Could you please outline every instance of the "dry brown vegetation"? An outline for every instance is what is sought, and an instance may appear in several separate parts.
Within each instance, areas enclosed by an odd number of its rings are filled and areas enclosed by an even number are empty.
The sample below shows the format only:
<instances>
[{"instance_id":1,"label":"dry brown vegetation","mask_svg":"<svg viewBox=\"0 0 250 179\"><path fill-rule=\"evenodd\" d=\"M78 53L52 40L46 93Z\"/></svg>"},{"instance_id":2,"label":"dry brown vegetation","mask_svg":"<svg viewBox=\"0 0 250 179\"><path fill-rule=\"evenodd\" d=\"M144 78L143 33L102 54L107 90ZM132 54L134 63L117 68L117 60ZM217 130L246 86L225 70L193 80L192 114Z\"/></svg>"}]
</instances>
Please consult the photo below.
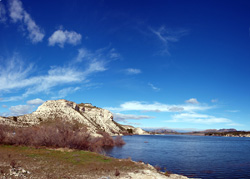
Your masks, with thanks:
<instances>
[{"instance_id":1,"label":"dry brown vegetation","mask_svg":"<svg viewBox=\"0 0 250 179\"><path fill-rule=\"evenodd\" d=\"M28 127L20 128L13 128L6 126L0 125L0 144L13 145L31 146L38 147L65 148L84 150L99 152L105 147L110 147L124 145L125 143L122 138L118 136L114 139L108 134L104 132L99 132L103 137L93 137L87 132L87 128L78 124L73 124L68 122L56 121L49 124L45 124L37 126Z\"/></svg>"}]
</instances>

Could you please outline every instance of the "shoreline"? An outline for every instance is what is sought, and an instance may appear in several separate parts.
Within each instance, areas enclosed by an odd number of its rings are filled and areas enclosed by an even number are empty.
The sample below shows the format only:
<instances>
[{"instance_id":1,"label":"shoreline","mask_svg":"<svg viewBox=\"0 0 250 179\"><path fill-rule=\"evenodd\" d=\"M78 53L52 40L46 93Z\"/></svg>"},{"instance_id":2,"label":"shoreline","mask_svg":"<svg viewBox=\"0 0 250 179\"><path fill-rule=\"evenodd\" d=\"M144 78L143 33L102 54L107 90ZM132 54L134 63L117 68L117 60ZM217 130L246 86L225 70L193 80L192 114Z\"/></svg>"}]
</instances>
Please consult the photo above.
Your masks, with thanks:
<instances>
[{"instance_id":1,"label":"shoreline","mask_svg":"<svg viewBox=\"0 0 250 179\"><path fill-rule=\"evenodd\" d=\"M133 161L130 159L119 159L92 152L62 148L53 149L49 148L38 148L22 146L0 145L0 151L1 155L0 162L0 178L9 178L13 177L30 178L52 178L50 177L59 178L70 178L103 179L168 179L188 179L188 177L182 175L159 172L151 165L140 162Z\"/></svg>"},{"instance_id":2,"label":"shoreline","mask_svg":"<svg viewBox=\"0 0 250 179\"><path fill-rule=\"evenodd\" d=\"M193 133L189 134L191 133L167 133L165 134L149 134L152 135L183 135L198 136L208 136L223 137L250 137L250 134L232 135L230 134L220 135L220 133L211 135L203 133L191 134Z\"/></svg>"}]
</instances>

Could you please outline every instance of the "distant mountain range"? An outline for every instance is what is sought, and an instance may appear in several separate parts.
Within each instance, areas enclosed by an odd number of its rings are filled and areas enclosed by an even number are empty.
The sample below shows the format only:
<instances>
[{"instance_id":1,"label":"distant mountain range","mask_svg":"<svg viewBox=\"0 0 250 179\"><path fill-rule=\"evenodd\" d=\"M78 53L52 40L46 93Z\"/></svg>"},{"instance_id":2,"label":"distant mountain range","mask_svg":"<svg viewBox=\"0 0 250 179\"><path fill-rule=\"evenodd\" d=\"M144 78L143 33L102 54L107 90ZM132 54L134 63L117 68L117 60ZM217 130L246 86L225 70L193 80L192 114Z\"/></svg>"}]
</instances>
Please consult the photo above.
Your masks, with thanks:
<instances>
[{"instance_id":1,"label":"distant mountain range","mask_svg":"<svg viewBox=\"0 0 250 179\"><path fill-rule=\"evenodd\" d=\"M196 135L194 134L205 135L207 133L215 133L232 132L237 132L237 130L233 128L227 129L209 129L201 131L194 131L188 132L178 131L170 129L163 128L153 129L154 128L150 129L151 128L147 129L143 129L151 133L152 134L172 134L170 133L177 134L185 134Z\"/></svg>"},{"instance_id":2,"label":"distant mountain range","mask_svg":"<svg viewBox=\"0 0 250 179\"><path fill-rule=\"evenodd\" d=\"M218 129L220 130L214 129L209 129L202 131L198 131L201 132L207 133L214 132L236 132L237 130L233 128L229 128L231 129Z\"/></svg>"},{"instance_id":3,"label":"distant mountain range","mask_svg":"<svg viewBox=\"0 0 250 179\"><path fill-rule=\"evenodd\" d=\"M172 133L177 133L177 131L170 129L161 128L157 129L150 129L146 130L149 131L151 133L161 134Z\"/></svg>"}]
</instances>

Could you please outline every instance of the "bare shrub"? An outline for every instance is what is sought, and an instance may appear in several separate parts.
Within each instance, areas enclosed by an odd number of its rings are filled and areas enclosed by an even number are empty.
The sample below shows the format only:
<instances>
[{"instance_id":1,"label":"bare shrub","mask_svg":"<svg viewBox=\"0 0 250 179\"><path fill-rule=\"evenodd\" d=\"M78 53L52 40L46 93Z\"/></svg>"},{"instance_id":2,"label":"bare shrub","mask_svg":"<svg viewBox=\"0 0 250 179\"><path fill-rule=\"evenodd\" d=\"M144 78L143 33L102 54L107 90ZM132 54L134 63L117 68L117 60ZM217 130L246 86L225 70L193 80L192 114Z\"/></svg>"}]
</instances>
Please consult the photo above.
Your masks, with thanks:
<instances>
[{"instance_id":1,"label":"bare shrub","mask_svg":"<svg viewBox=\"0 0 250 179\"><path fill-rule=\"evenodd\" d=\"M126 144L122 138L121 136L116 136L114 140L116 146L121 146Z\"/></svg>"},{"instance_id":2,"label":"bare shrub","mask_svg":"<svg viewBox=\"0 0 250 179\"><path fill-rule=\"evenodd\" d=\"M2 125L0 125L0 143L2 143L4 141L5 137L5 133L4 126Z\"/></svg>"},{"instance_id":3,"label":"bare shrub","mask_svg":"<svg viewBox=\"0 0 250 179\"><path fill-rule=\"evenodd\" d=\"M48 124L44 124L37 126L18 128L15 129L14 134L12 130L6 131L0 124L0 144L21 145L39 147L43 146L47 147L58 148L67 148L84 150L88 150L97 152L101 152L104 147L112 147L116 145L123 145L124 143L121 137L114 140L108 133L103 132L99 132L103 137L98 137L92 138L86 127L79 124L76 125L68 122L62 121L55 121Z\"/></svg>"}]
</instances>

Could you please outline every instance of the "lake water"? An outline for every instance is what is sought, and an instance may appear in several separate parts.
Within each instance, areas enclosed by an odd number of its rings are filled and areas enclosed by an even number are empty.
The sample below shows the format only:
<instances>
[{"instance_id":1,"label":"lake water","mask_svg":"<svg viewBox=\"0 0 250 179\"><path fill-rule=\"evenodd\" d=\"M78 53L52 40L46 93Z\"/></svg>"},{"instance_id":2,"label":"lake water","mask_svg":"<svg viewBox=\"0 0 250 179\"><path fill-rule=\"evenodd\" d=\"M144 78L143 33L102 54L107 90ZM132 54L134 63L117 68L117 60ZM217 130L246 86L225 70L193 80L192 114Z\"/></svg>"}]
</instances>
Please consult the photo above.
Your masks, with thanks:
<instances>
[{"instance_id":1,"label":"lake water","mask_svg":"<svg viewBox=\"0 0 250 179\"><path fill-rule=\"evenodd\" d=\"M226 179L235 178L250 178L250 138L226 137L204 136L178 135L158 135L140 136L134 135L136 136L124 136L123 138L126 143L123 147L114 147L113 149L107 150L107 154L116 158L126 158L131 157L132 160L137 161L142 161L150 164L154 166L158 164L164 171L164 168L173 173L180 174L190 177L197 178L228 178Z\"/></svg>"}]
</instances>

